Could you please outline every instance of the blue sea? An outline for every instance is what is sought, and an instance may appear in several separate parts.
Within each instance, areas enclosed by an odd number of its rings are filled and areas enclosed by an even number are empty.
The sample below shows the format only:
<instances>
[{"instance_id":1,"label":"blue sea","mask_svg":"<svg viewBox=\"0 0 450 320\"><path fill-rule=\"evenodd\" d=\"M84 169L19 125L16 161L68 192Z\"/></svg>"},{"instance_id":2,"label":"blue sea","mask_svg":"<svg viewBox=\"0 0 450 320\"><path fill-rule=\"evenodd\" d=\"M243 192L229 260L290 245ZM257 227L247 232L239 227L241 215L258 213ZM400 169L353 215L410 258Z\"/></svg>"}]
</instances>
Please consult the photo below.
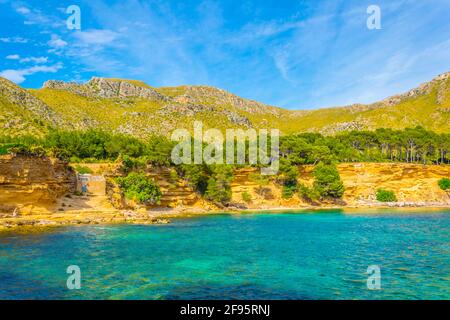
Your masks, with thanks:
<instances>
[{"instance_id":1,"label":"blue sea","mask_svg":"<svg viewBox=\"0 0 450 320\"><path fill-rule=\"evenodd\" d=\"M41 233L23 234L11 233L0 235L0 299L450 299L450 210L403 211L387 210L345 212L340 210L279 213L263 213L234 215L224 214L172 220L172 224L153 226L128 225L64 227ZM77 290L69 290L67 286L67 268L74 265L79 267L81 288ZM368 266L379 267L379 290L368 290Z\"/></svg>"}]
</instances>

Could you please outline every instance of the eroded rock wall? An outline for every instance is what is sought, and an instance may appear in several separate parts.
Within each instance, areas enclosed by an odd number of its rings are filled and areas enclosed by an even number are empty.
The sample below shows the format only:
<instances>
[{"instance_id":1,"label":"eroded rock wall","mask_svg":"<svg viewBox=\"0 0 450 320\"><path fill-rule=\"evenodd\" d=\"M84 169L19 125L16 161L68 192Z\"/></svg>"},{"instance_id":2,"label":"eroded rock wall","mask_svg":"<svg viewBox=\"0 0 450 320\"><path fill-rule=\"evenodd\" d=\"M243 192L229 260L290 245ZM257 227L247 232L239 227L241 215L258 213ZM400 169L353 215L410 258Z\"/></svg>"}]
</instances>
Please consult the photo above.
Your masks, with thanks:
<instances>
[{"instance_id":1,"label":"eroded rock wall","mask_svg":"<svg viewBox=\"0 0 450 320\"><path fill-rule=\"evenodd\" d=\"M345 191L342 205L355 206L375 206L380 205L375 196L377 189L382 188L394 191L398 199L397 206L419 206L450 205L450 194L440 189L437 182L442 178L446 177L450 178L450 165L429 165L394 163L350 163L337 165L345 187ZM238 202L243 202L242 195L245 191L251 196L252 200L248 205L249 208L294 207L308 206L311 205L301 200L297 194L288 200L281 199L281 188L272 182L263 188L267 189L262 195L257 193L258 185L250 180L250 174L257 170L244 169L235 171L235 177L232 185L233 201ZM305 185L312 186L314 179L312 175L313 166L299 166L300 177L299 181Z\"/></svg>"},{"instance_id":2,"label":"eroded rock wall","mask_svg":"<svg viewBox=\"0 0 450 320\"><path fill-rule=\"evenodd\" d=\"M52 209L58 199L65 194L74 192L76 179L73 170L66 164L58 160L45 157L35 157L19 155L4 155L0 157L0 211L13 211L17 208L21 213L25 213L32 208L35 211L41 209L44 211Z\"/></svg>"}]
</instances>

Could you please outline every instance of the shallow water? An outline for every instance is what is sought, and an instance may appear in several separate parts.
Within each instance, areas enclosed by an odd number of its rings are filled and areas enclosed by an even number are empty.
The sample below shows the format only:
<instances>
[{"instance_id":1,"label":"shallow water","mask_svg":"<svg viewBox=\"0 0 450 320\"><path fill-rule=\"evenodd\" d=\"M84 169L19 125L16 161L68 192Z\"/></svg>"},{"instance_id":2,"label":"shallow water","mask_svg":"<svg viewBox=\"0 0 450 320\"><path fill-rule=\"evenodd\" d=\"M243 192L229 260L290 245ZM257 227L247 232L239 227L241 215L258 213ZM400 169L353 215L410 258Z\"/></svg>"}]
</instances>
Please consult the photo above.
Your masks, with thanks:
<instances>
[{"instance_id":1,"label":"shallow water","mask_svg":"<svg viewBox=\"0 0 450 320\"><path fill-rule=\"evenodd\" d=\"M369 214L359 213L348 214L335 210L310 213L223 215L174 220L172 224L161 226L144 226L126 225L70 227L39 234L8 234L0 237L0 299L247 299L450 299L450 210L410 212L384 210ZM81 270L81 290L68 290L66 284L67 276L66 270L69 265L78 265ZM367 290L367 269L369 265L378 265L381 269L381 290Z\"/></svg>"}]
</instances>

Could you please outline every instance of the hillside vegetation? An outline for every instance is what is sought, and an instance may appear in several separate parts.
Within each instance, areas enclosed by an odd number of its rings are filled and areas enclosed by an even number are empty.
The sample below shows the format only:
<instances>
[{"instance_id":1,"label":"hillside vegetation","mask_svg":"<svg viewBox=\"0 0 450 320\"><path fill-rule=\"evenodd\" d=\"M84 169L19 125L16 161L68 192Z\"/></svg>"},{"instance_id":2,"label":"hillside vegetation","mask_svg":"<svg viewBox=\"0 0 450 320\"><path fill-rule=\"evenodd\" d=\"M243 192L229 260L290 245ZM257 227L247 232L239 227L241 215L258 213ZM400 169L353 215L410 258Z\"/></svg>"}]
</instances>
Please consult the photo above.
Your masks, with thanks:
<instances>
[{"instance_id":1,"label":"hillside vegetation","mask_svg":"<svg viewBox=\"0 0 450 320\"><path fill-rule=\"evenodd\" d=\"M345 107L321 109L309 111L290 111L238 97L224 90L206 86L186 86L155 88L136 80L93 78L84 84L47 81L41 89L24 89L5 79L0 78L0 126L7 135L19 135L30 134L43 136L51 128L70 130L100 129L113 133L127 134L140 138L146 138L150 135L160 135L169 136L174 129L181 128L192 130L194 121L202 121L205 128L217 128L222 130L230 128L279 128L283 134L306 132L316 132L328 135L354 130L374 130L378 128L401 129L418 126L440 133L450 131L450 73L445 73L413 90L401 95L394 96L370 105L354 105Z\"/></svg>"}]
</instances>

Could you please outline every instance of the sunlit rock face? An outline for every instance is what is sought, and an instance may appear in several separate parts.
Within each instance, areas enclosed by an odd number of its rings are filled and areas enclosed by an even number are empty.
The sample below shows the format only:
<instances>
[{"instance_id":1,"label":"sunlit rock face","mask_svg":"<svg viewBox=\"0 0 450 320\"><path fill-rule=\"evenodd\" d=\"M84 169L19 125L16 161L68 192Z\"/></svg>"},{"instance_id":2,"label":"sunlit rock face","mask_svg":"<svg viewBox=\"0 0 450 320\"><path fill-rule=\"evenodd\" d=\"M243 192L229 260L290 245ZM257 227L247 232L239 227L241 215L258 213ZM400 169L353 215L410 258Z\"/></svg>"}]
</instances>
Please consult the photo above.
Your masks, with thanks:
<instances>
[{"instance_id":1,"label":"sunlit rock face","mask_svg":"<svg viewBox=\"0 0 450 320\"><path fill-rule=\"evenodd\" d=\"M76 179L75 174L67 164L58 160L45 157L35 157L19 155L5 155L0 157L0 211L9 211L17 209L27 212L26 208L33 207L33 211L37 208L47 209L51 209L57 200L64 195L74 191Z\"/></svg>"}]
</instances>

